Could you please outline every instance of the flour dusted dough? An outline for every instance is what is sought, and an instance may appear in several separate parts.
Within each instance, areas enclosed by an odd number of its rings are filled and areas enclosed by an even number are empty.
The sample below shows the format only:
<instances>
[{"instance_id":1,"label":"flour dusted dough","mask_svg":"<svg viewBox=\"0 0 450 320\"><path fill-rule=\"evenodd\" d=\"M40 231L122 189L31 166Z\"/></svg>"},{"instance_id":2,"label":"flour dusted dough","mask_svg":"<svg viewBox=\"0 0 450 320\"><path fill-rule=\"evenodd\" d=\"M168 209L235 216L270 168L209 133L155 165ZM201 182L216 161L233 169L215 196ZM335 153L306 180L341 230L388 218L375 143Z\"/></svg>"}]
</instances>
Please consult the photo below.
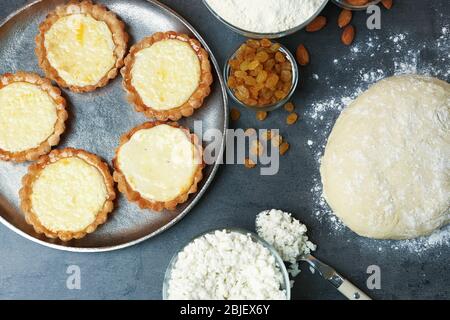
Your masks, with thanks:
<instances>
[{"instance_id":1,"label":"flour dusted dough","mask_svg":"<svg viewBox=\"0 0 450 320\"><path fill-rule=\"evenodd\" d=\"M329 138L321 166L321 173L325 198L338 217L355 232L363 236L382 239L407 239L429 234L434 230L450 222L450 156L450 84L434 78L412 75L391 77L381 81L370 88L345 109L337 121Z\"/></svg>"}]
</instances>

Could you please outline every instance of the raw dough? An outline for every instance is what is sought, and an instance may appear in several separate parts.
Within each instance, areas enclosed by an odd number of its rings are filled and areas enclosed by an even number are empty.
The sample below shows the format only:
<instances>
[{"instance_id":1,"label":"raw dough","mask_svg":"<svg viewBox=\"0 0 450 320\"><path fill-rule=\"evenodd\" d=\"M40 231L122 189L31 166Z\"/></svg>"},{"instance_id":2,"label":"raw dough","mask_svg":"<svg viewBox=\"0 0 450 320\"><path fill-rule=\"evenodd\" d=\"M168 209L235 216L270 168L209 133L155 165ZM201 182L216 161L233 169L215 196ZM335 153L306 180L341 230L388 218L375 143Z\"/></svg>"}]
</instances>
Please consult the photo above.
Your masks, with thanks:
<instances>
[{"instance_id":1,"label":"raw dough","mask_svg":"<svg viewBox=\"0 0 450 320\"><path fill-rule=\"evenodd\" d=\"M342 112L335 125L329 138L321 166L321 174L325 198L338 217L355 232L363 236L381 239L407 239L430 234L436 229L450 222L450 84L434 78L414 75L404 75L385 79L371 87Z\"/></svg>"}]
</instances>

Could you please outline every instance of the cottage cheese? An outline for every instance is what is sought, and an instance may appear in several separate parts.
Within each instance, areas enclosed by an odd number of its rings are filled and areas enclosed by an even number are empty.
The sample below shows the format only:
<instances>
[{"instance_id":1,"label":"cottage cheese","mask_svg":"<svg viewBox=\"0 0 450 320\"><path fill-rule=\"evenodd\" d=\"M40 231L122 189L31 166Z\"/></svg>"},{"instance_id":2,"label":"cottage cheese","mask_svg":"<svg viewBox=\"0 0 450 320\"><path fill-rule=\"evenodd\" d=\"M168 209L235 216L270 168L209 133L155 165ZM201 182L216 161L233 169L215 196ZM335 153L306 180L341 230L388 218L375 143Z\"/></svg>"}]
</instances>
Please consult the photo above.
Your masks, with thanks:
<instances>
[{"instance_id":1,"label":"cottage cheese","mask_svg":"<svg viewBox=\"0 0 450 320\"><path fill-rule=\"evenodd\" d=\"M291 214L278 210L273 209L271 210L263 211L256 217L256 227L258 235L274 247L278 252L284 261L289 262L291 265L289 271L292 276L296 276L299 272L297 260L300 256L309 254L316 249L316 245L309 241L306 234L307 230L306 226L300 223L300 221L292 217Z\"/></svg>"},{"instance_id":2,"label":"cottage cheese","mask_svg":"<svg viewBox=\"0 0 450 320\"><path fill-rule=\"evenodd\" d=\"M228 0L206 0L209 6L223 19L234 26L247 31L261 33L274 33L286 31L302 24L312 17L319 9L326 0Z\"/></svg>"},{"instance_id":3,"label":"cottage cheese","mask_svg":"<svg viewBox=\"0 0 450 320\"><path fill-rule=\"evenodd\" d=\"M251 236L235 232L230 232L224 230L208 234L196 239L184 248L178 255L177 260L173 267L168 285L168 299L175 300L286 300L286 293L281 288L283 281L283 276L277 265L274 257L266 247L252 240Z\"/></svg>"}]
</instances>

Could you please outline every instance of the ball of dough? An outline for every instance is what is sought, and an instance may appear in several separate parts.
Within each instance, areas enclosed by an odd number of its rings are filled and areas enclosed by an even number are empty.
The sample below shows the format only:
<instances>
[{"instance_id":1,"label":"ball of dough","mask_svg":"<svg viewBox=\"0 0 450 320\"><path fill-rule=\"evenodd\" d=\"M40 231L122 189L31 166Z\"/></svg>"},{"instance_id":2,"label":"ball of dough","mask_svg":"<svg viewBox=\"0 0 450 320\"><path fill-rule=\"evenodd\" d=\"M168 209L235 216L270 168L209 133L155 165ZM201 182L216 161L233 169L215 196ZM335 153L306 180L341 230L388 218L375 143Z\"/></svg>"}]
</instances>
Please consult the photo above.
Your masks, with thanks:
<instances>
[{"instance_id":1,"label":"ball of dough","mask_svg":"<svg viewBox=\"0 0 450 320\"><path fill-rule=\"evenodd\" d=\"M434 78L414 75L404 75L384 79L371 87L342 112L333 129L327 144L320 168L325 198L337 216L358 235L380 239L408 239L426 235L450 222L450 114L450 84Z\"/></svg>"}]
</instances>

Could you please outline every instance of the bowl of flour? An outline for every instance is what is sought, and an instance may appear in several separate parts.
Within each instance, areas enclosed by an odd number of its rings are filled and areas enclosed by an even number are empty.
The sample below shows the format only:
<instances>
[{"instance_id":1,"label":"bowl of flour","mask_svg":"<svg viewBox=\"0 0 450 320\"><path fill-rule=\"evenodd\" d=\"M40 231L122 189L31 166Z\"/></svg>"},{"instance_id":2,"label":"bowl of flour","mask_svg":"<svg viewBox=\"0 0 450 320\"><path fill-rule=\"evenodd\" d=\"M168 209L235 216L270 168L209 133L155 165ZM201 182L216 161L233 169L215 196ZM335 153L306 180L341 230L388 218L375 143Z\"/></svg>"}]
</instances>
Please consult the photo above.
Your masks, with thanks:
<instances>
[{"instance_id":1,"label":"bowl of flour","mask_svg":"<svg viewBox=\"0 0 450 320\"><path fill-rule=\"evenodd\" d=\"M255 234L245 230L232 228L224 230L213 230L200 235L187 244L182 250L173 257L167 269L163 285L163 300L290 300L290 285L288 272L281 258L274 248Z\"/></svg>"},{"instance_id":2,"label":"bowl of flour","mask_svg":"<svg viewBox=\"0 0 450 320\"><path fill-rule=\"evenodd\" d=\"M250 38L267 38L271 39L278 38L294 33L302 29L316 17L324 8L329 0L225 0L204 0L202 1L215 17L234 31Z\"/></svg>"}]
</instances>

